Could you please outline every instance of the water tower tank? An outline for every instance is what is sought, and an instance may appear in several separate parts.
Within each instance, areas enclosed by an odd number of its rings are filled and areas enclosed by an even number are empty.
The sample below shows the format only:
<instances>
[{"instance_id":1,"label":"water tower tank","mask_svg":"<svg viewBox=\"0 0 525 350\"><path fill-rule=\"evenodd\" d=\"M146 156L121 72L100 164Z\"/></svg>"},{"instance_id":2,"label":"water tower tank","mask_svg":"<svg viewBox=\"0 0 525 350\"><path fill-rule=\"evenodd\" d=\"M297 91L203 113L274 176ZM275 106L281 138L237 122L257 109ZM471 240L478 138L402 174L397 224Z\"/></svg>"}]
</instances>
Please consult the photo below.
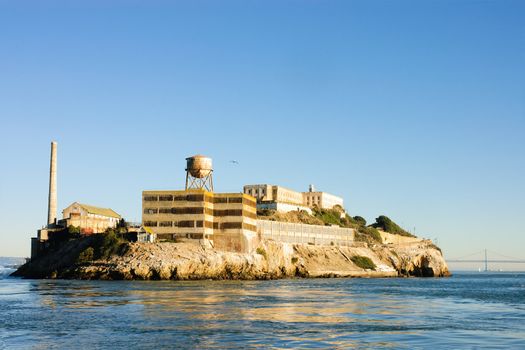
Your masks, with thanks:
<instances>
[{"instance_id":1,"label":"water tower tank","mask_svg":"<svg viewBox=\"0 0 525 350\"><path fill-rule=\"evenodd\" d=\"M208 157L201 155L196 155L185 159L187 160L187 166L186 171L190 173L192 177L199 178L204 178L210 175L213 171L212 164L212 159Z\"/></svg>"}]
</instances>

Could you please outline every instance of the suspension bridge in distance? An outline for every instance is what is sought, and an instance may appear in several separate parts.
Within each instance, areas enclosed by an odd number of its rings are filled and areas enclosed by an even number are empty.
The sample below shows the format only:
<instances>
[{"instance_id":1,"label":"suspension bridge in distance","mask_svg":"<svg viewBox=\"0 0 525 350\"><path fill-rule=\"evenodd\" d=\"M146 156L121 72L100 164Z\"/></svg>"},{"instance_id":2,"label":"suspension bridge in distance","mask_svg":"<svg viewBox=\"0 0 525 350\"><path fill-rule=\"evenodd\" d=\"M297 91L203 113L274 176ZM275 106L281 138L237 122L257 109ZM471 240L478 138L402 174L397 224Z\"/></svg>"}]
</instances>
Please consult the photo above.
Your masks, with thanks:
<instances>
[{"instance_id":1,"label":"suspension bridge in distance","mask_svg":"<svg viewBox=\"0 0 525 350\"><path fill-rule=\"evenodd\" d=\"M469 254L462 257L451 259L446 259L447 262L456 263L484 263L484 271L489 271L489 264L525 264L525 259L522 259L508 256L485 249L484 250ZM489 253L491 254L491 258L489 260ZM481 256L481 258L475 258ZM497 258L492 258L495 256Z\"/></svg>"}]
</instances>

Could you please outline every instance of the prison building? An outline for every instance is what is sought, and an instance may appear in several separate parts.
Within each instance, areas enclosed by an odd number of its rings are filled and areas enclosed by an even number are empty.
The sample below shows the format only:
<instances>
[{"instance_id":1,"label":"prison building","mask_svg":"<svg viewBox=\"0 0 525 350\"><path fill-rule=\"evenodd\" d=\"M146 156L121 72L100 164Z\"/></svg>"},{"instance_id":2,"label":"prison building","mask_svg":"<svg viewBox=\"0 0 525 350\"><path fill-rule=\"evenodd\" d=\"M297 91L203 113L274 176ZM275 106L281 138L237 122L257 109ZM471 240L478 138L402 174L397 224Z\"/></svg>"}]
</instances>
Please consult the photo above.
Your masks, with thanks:
<instances>
[{"instance_id":1,"label":"prison building","mask_svg":"<svg viewBox=\"0 0 525 350\"><path fill-rule=\"evenodd\" d=\"M273 210L280 212L287 212L299 210L304 210L311 213L311 209L306 206L305 207L303 195L301 192L294 191L281 186L265 184L257 184L253 185L247 185L243 187L243 192L256 198L257 202L257 209L262 210L266 209Z\"/></svg>"},{"instance_id":2,"label":"prison building","mask_svg":"<svg viewBox=\"0 0 525 350\"><path fill-rule=\"evenodd\" d=\"M201 189L190 189L182 191L142 191L142 224L157 235L157 239L178 241L186 239L204 239L210 241L215 248L225 250L243 252L251 252L255 247L257 238L256 217L256 199L243 193L219 193L211 192Z\"/></svg>"},{"instance_id":3,"label":"prison building","mask_svg":"<svg viewBox=\"0 0 525 350\"><path fill-rule=\"evenodd\" d=\"M121 216L113 210L109 208L103 208L85 204L74 202L63 210L63 219L59 220L58 225L65 227L72 226L79 227L84 234L101 233L107 229L116 227L121 219Z\"/></svg>"},{"instance_id":4,"label":"prison building","mask_svg":"<svg viewBox=\"0 0 525 350\"><path fill-rule=\"evenodd\" d=\"M304 200L305 205L312 208L316 207L324 209L331 209L337 206L344 208L343 198L325 192L315 191L311 190L307 192L303 192Z\"/></svg>"},{"instance_id":5,"label":"prison building","mask_svg":"<svg viewBox=\"0 0 525 350\"><path fill-rule=\"evenodd\" d=\"M248 194L256 198L258 209L270 209L282 212L287 212L297 210L305 210L311 213L311 208L317 207L324 209L331 209L337 205L344 209L343 198L321 191L316 191L313 185L310 185L308 192L298 192L280 186L265 184L256 184L254 185L245 185L243 189L244 193Z\"/></svg>"}]
</instances>

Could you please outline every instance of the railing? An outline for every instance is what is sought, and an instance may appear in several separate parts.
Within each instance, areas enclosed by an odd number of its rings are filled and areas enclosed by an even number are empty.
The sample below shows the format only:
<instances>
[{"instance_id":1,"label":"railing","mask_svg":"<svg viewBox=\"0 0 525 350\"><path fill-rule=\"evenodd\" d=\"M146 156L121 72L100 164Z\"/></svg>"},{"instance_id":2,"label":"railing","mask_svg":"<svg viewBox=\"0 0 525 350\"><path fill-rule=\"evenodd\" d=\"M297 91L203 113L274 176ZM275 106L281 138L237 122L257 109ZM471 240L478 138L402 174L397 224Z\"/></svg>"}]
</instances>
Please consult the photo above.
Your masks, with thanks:
<instances>
[{"instance_id":1,"label":"railing","mask_svg":"<svg viewBox=\"0 0 525 350\"><path fill-rule=\"evenodd\" d=\"M257 220L257 231L265 239L270 239L281 242L292 243L298 243L318 245L330 245L349 246L353 245L355 233L353 229L334 226L324 226L295 223L261 220Z\"/></svg>"}]
</instances>

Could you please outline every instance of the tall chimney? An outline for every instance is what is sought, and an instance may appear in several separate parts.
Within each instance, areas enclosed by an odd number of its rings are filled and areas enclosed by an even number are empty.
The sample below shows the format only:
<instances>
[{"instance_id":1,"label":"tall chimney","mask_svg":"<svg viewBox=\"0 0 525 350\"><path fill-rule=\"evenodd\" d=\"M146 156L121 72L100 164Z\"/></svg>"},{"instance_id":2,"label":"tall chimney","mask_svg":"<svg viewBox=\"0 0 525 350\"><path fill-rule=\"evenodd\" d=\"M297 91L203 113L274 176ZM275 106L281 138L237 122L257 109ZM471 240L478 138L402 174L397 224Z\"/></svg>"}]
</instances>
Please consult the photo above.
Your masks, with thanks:
<instances>
[{"instance_id":1,"label":"tall chimney","mask_svg":"<svg viewBox=\"0 0 525 350\"><path fill-rule=\"evenodd\" d=\"M48 225L52 225L56 223L57 215L57 190L56 186L57 178L57 142L53 141L51 143L50 172L49 185L48 210Z\"/></svg>"}]
</instances>

